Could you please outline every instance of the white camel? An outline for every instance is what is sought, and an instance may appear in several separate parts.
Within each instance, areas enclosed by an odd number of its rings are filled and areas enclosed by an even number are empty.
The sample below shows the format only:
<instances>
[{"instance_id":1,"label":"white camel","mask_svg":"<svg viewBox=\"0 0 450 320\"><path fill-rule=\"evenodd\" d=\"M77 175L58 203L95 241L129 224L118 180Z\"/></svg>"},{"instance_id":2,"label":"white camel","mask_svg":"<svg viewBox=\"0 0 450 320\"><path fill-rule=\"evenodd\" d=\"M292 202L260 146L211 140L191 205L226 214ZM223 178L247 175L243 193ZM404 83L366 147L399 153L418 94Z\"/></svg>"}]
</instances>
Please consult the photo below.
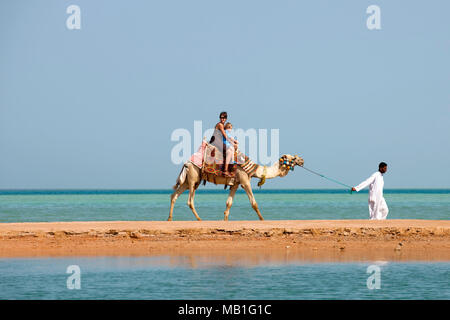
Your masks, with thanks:
<instances>
[{"instance_id":1,"label":"white camel","mask_svg":"<svg viewBox=\"0 0 450 320\"><path fill-rule=\"evenodd\" d=\"M269 167L258 165L255 172L250 177L238 164L236 170L234 183L230 188L229 195L226 204L226 209L224 213L224 220L227 221L236 191L240 184L246 193L254 210L255 210L260 220L264 220L258 207L257 203L253 194L250 182L251 178L259 178L263 184L266 179L271 179L277 177L284 177L296 166L303 166L304 160L297 155L293 156L288 154L280 157L279 161ZM171 196L171 201L168 221L172 221L173 217L173 211L176 200L185 190L189 189L189 194L187 204L191 209L197 220L201 220L196 211L194 204L195 192L201 182L202 178L201 169L189 162L184 165L176 184L173 188L175 190ZM215 176L215 184L228 184L230 178Z\"/></svg>"}]
</instances>

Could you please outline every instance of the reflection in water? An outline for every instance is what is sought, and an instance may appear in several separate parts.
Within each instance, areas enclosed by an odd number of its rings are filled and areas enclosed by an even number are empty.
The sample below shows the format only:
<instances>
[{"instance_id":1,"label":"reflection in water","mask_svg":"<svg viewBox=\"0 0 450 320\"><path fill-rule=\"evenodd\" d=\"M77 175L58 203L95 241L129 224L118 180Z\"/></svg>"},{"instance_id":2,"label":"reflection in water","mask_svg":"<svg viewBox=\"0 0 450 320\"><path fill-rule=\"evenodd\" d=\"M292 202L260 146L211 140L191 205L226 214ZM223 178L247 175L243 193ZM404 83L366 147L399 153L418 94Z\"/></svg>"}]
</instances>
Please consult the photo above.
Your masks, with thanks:
<instances>
[{"instance_id":1,"label":"reflection in water","mask_svg":"<svg viewBox=\"0 0 450 320\"><path fill-rule=\"evenodd\" d=\"M390 262L386 261L375 261L371 264L374 264L380 266L384 266L388 264Z\"/></svg>"},{"instance_id":2,"label":"reflection in water","mask_svg":"<svg viewBox=\"0 0 450 320\"><path fill-rule=\"evenodd\" d=\"M289 252L285 252L280 256L275 256L269 253L263 255L259 254L220 254L220 255L189 253L184 255L176 254L172 254L156 256L152 256L130 257L126 256L120 257L73 258L67 258L68 260L79 261L89 261L98 268L134 268L157 267L186 268L195 269L221 267L229 268L238 267L272 266L290 264L303 264L312 262L310 261L303 261L296 258L298 257L290 257Z\"/></svg>"},{"instance_id":3,"label":"reflection in water","mask_svg":"<svg viewBox=\"0 0 450 320\"><path fill-rule=\"evenodd\" d=\"M449 276L450 264L446 262L433 263L399 262L384 260L372 260L364 262L324 263L294 259L291 252L286 252L278 260L274 260L271 255L215 255L201 253L180 255L171 254L147 257L90 257L19 259L0 259L0 299L208 299L401 299L450 299ZM79 265L81 272L81 290L68 290L66 269L70 265ZM371 290L367 285L368 278L374 275L374 270L378 270L381 282L380 290ZM374 264L381 267L376 269L367 269Z\"/></svg>"},{"instance_id":4,"label":"reflection in water","mask_svg":"<svg viewBox=\"0 0 450 320\"><path fill-rule=\"evenodd\" d=\"M306 247L296 248L288 245L281 248L265 248L261 247L235 250L233 248L227 249L194 249L170 250L166 252L154 253L150 256L121 256L119 260L106 257L97 257L93 259L100 265L113 264L118 267L137 267L156 266L177 268L178 267L197 269L216 267L246 267L267 266L300 265L315 263L369 263L384 266L390 261L395 262L422 261L429 262L448 261L448 255L439 255L433 254L426 250L414 250L398 252L389 248L381 248L377 250L353 250L349 247L342 250L337 247L324 248L319 246L315 247Z\"/></svg>"},{"instance_id":5,"label":"reflection in water","mask_svg":"<svg viewBox=\"0 0 450 320\"><path fill-rule=\"evenodd\" d=\"M349 262L344 259L337 257L325 260L319 255L315 258L308 254L307 256L286 250L285 252L275 251L270 251L262 253L259 251L252 253L243 252L239 253L234 252L213 254L209 252L205 253L170 254L155 256L137 256L82 258L66 258L75 261L84 260L99 268L111 268L140 269L160 267L196 269L221 268L234 268L239 267L248 268L264 266L305 265L319 263L337 263ZM360 261L352 261L379 265L382 266L388 264L388 261L382 260L361 259Z\"/></svg>"}]
</instances>

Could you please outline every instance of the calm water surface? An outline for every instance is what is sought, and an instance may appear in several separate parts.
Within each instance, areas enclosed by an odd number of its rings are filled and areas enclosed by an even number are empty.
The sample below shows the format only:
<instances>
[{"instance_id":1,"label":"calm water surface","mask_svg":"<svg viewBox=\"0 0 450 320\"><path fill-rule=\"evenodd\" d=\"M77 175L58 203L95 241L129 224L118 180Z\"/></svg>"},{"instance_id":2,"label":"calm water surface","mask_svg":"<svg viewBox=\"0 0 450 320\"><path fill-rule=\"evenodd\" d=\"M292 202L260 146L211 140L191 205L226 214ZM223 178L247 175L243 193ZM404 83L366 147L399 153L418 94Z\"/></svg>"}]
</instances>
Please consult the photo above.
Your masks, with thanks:
<instances>
[{"instance_id":1,"label":"calm water surface","mask_svg":"<svg viewBox=\"0 0 450 320\"><path fill-rule=\"evenodd\" d=\"M170 190L114 190L12 191L2 190L0 194L0 222L74 221L115 220L166 220L168 216ZM259 191L255 188L255 196L264 218L269 220L296 219L368 219L367 194L362 192L351 194L343 190L267 190ZM388 219L431 219L446 220L450 218L450 190L425 190L385 190L385 197L390 210ZM228 191L224 190L200 190L196 194L195 204L200 217L205 220L222 220ZM230 220L258 220L257 216L251 207L245 193L241 190L236 194L230 215ZM177 200L174 213L174 220L196 220L187 205L187 192Z\"/></svg>"},{"instance_id":2,"label":"calm water surface","mask_svg":"<svg viewBox=\"0 0 450 320\"><path fill-rule=\"evenodd\" d=\"M0 299L450 299L450 262L426 263L373 262L361 263L275 263L260 265L248 265L239 262L227 263L220 261L192 264L192 256L188 259L168 257L107 257L99 258L0 259ZM81 289L67 289L67 280L70 275L65 272L70 265L78 265L80 269L80 279ZM374 264L380 268L380 289L368 289L367 280L373 273L367 273L367 267Z\"/></svg>"},{"instance_id":3,"label":"calm water surface","mask_svg":"<svg viewBox=\"0 0 450 320\"><path fill-rule=\"evenodd\" d=\"M50 258L28 259L0 259L0 299L450 299L450 262L419 263L415 262L331 263L312 263L300 262L276 263L266 262L254 265L237 261L228 261L218 258L208 261L193 257L167 257ZM15 191L2 190L0 194L0 222L76 221L115 220L166 220L168 215L170 190L61 190ZM350 194L342 190L255 190L255 195L265 219L368 219L367 193ZM439 219L448 220L450 216L450 190L385 190L385 197L390 210L389 219ZM196 197L196 206L200 216L206 220L222 220L228 192L223 190L199 190ZM256 215L249 204L246 194L241 191L236 195L230 216L230 220L257 220ZM81 290L67 290L67 268L71 265L79 265L81 272ZM194 220L194 216L186 205L187 197L185 192L176 203L174 220ZM367 267L373 263L380 267L381 288L372 290L367 288Z\"/></svg>"}]
</instances>

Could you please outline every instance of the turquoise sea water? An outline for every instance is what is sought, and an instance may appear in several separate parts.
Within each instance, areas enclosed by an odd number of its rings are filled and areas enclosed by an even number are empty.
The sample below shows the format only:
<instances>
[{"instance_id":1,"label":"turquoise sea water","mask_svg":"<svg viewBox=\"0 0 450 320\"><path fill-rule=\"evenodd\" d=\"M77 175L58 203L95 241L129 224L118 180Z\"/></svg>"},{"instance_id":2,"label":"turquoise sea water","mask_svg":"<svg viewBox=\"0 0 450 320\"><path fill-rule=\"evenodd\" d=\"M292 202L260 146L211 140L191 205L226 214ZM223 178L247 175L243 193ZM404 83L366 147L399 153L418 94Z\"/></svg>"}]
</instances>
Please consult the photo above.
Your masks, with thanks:
<instances>
[{"instance_id":1,"label":"turquoise sea water","mask_svg":"<svg viewBox=\"0 0 450 320\"><path fill-rule=\"evenodd\" d=\"M267 261L254 265L241 261L229 261L225 258L215 257L211 260L193 256L163 256L159 257L121 257L19 258L0 258L0 299L450 299L450 262L399 262L311 263L304 261L272 263ZM166 220L168 215L170 190L51 190L28 191L2 190L0 194L0 222L77 221L112 220ZM368 219L367 193L350 193L340 190L255 190L255 196L265 219ZM450 190L385 190L385 197L390 210L388 219L439 219L448 220L450 216ZM228 191L222 190L198 190L196 197L196 206L200 216L206 220L222 220ZM257 220L256 216L249 203L246 194L241 191L236 195L230 216L230 220ZM69 265L78 265L81 271L81 290L68 290L66 281L69 276L66 272ZM187 192L176 202L174 220L194 220L194 216L186 205L187 197ZM372 264L380 266L381 288L372 290L367 287L367 267Z\"/></svg>"},{"instance_id":2,"label":"turquoise sea water","mask_svg":"<svg viewBox=\"0 0 450 320\"><path fill-rule=\"evenodd\" d=\"M36 259L0 259L0 299L280 299L284 300L291 299L450 299L450 262L428 263L392 263L388 262L360 263L305 263L269 264L250 266L237 262L232 264L219 261L192 266L192 259L186 259L166 257L109 257L105 258L58 258ZM65 273L69 265L78 265L80 272L80 289L67 289L67 278L73 274ZM367 281L374 271L366 272L372 263L379 267L379 289L369 289Z\"/></svg>"},{"instance_id":3,"label":"turquoise sea water","mask_svg":"<svg viewBox=\"0 0 450 320\"><path fill-rule=\"evenodd\" d=\"M3 190L0 194L0 222L90 221L97 220L167 220L171 190L31 190L27 191ZM352 193L342 190L259 190L255 188L254 193L264 218L268 220L297 219L303 220L318 219L368 219L367 192ZM410 190L385 190L385 198L390 210L388 219L431 219L446 220L450 218L450 189L412 189ZM205 220L222 220L228 190L200 190L196 192L195 204L200 217ZM246 194L240 189L235 198L230 215L230 220L258 220L257 216L251 207ZM174 220L196 220L186 203L187 191L177 201L174 212Z\"/></svg>"}]
</instances>

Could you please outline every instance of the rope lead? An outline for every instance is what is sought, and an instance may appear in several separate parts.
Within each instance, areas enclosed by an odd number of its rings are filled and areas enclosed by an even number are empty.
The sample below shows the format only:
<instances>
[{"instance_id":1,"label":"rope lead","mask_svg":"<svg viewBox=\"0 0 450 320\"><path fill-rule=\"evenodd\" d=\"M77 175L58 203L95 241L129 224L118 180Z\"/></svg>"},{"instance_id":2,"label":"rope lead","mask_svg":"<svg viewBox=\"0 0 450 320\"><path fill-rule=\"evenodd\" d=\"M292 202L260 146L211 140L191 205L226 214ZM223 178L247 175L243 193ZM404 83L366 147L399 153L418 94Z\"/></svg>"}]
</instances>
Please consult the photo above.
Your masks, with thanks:
<instances>
[{"instance_id":1,"label":"rope lead","mask_svg":"<svg viewBox=\"0 0 450 320\"><path fill-rule=\"evenodd\" d=\"M325 176L325 175L318 173L303 166L300 166L304 169L310 172L319 176L328 180L336 183L346 187L350 188L350 193L352 193L352 187L350 186L333 179Z\"/></svg>"}]
</instances>

